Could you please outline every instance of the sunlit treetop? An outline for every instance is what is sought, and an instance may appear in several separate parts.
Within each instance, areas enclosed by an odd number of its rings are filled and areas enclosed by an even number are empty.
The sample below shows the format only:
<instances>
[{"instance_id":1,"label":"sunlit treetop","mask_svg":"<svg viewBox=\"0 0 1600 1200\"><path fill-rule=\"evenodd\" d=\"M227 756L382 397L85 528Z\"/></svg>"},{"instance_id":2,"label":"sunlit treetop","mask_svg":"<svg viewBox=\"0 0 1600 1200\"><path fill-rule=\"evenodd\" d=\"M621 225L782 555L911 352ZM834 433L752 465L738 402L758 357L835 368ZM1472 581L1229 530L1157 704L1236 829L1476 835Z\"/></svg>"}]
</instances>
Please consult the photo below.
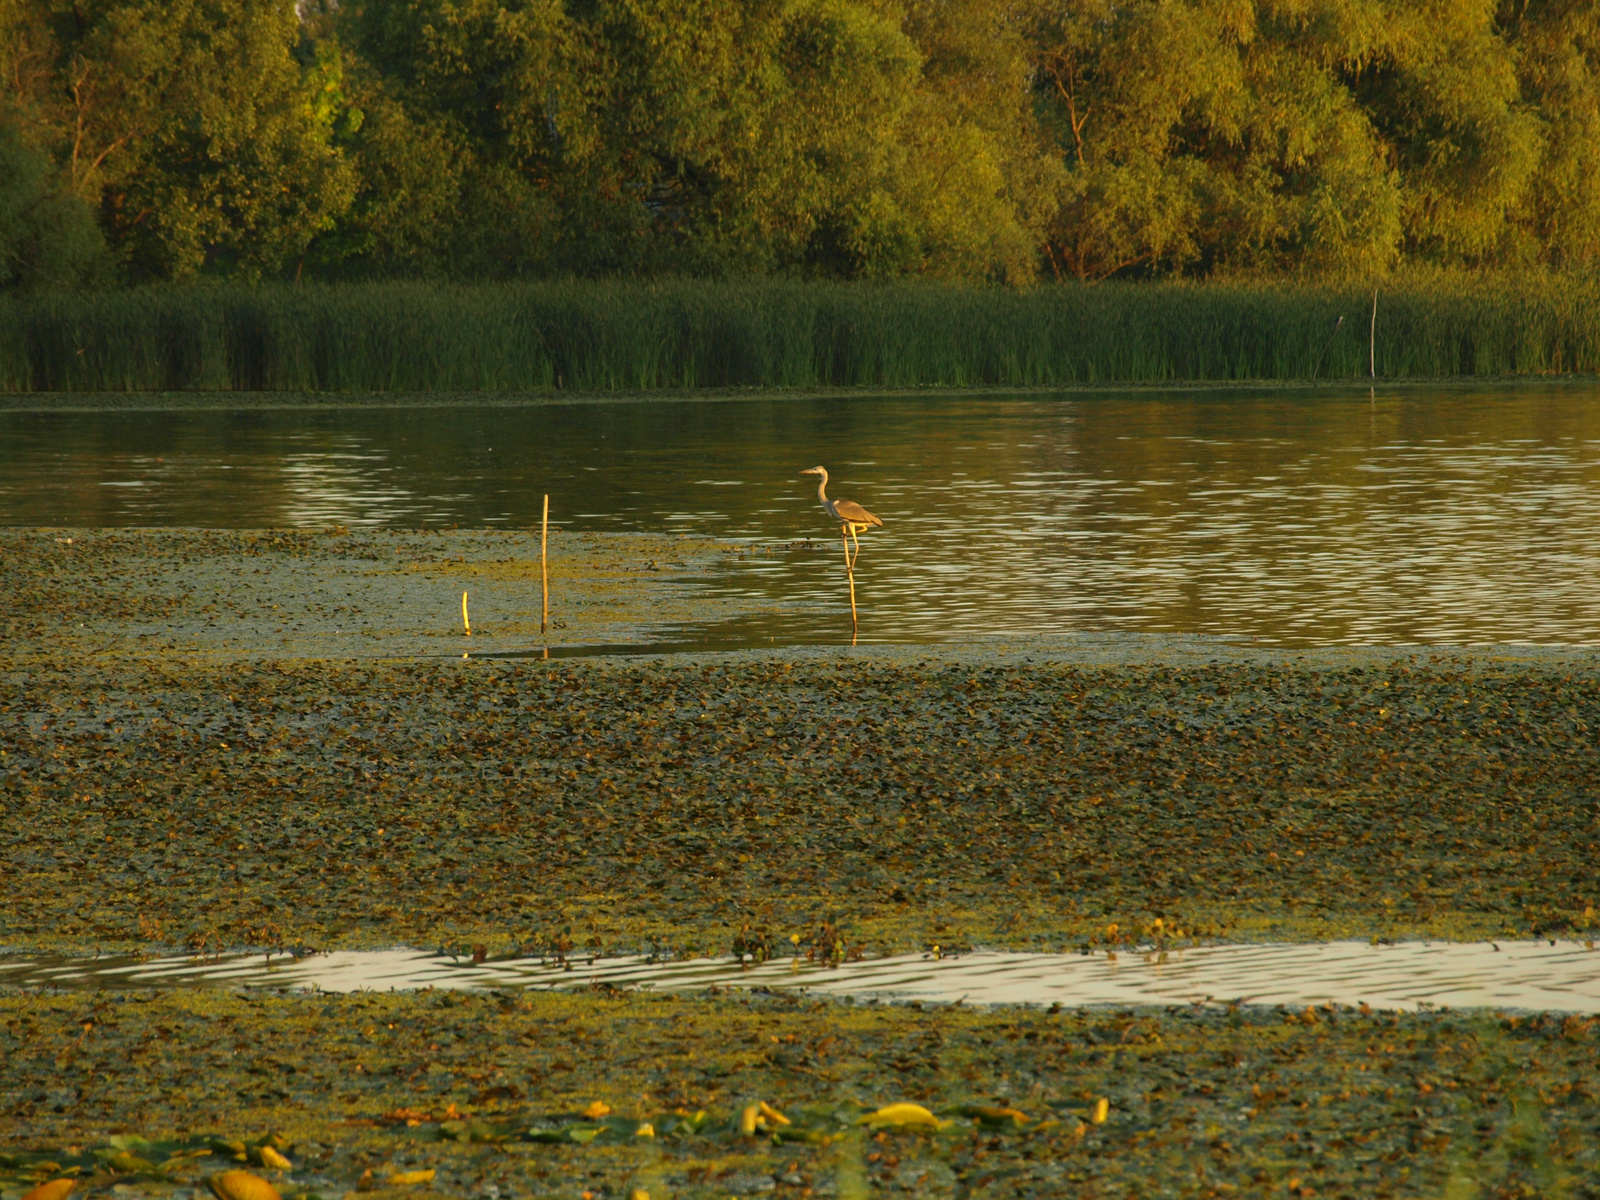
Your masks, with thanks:
<instances>
[{"instance_id":1,"label":"sunlit treetop","mask_svg":"<svg viewBox=\"0 0 1600 1200\"><path fill-rule=\"evenodd\" d=\"M1600 253L1600 7L1588 0L970 0L412 0L275 0L0 0L4 143L44 164L0 178L0 245L10 246L8 281L69 279L79 267L45 270L27 262L99 263L130 279L314 276L506 277L556 273L792 274L867 279L910 275L1019 284L1035 279L1250 273L1375 274L1403 261L1486 266L1583 265ZM76 202L94 213L93 229L67 215Z\"/></svg>"}]
</instances>

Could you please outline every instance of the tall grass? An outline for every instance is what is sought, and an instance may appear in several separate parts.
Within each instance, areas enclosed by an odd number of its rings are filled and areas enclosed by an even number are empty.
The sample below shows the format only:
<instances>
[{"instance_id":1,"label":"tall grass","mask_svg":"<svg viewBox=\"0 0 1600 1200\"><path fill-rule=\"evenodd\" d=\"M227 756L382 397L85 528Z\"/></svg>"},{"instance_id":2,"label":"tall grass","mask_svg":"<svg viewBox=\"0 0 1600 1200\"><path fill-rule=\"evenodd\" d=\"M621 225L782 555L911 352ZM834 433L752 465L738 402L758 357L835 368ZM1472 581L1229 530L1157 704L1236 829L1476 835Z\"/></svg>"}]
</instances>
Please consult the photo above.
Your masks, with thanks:
<instances>
[{"instance_id":1,"label":"tall grass","mask_svg":"<svg viewBox=\"0 0 1600 1200\"><path fill-rule=\"evenodd\" d=\"M0 299L0 389L19 391L271 390L316 392L577 390L594 391L742 386L788 388L1049 385L1110 381L1348 378L1367 375L1370 291L1362 287L1223 284L1116 284L1042 287L1026 292L913 284L867 285L781 281L568 281L472 286L410 284L177 288ZM1391 377L1600 371L1600 282L1560 276L1490 277L1433 274L1390 283L1379 295L1376 373Z\"/></svg>"}]
</instances>

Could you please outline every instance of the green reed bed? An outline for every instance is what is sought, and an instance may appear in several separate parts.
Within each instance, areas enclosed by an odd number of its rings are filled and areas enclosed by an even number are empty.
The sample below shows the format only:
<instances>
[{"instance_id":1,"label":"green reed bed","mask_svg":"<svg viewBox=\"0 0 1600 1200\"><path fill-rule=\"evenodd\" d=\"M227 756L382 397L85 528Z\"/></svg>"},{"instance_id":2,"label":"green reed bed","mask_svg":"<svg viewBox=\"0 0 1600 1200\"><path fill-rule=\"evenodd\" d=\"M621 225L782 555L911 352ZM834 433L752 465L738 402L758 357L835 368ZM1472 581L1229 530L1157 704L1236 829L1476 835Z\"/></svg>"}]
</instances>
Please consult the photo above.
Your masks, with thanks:
<instances>
[{"instance_id":1,"label":"green reed bed","mask_svg":"<svg viewBox=\"0 0 1600 1200\"><path fill-rule=\"evenodd\" d=\"M784 281L558 281L459 287L408 283L339 286L196 287L0 299L0 389L19 391L269 390L318 392L579 390L596 391L726 387L1052 386L1110 381L1359 378L1369 373L1369 288L1270 284L1122 284L1050 286L1024 291L910 284L870 285ZM1392 282L1378 296L1376 374L1387 378L1595 371L1600 363L1600 284L1571 277L1433 274Z\"/></svg>"}]
</instances>

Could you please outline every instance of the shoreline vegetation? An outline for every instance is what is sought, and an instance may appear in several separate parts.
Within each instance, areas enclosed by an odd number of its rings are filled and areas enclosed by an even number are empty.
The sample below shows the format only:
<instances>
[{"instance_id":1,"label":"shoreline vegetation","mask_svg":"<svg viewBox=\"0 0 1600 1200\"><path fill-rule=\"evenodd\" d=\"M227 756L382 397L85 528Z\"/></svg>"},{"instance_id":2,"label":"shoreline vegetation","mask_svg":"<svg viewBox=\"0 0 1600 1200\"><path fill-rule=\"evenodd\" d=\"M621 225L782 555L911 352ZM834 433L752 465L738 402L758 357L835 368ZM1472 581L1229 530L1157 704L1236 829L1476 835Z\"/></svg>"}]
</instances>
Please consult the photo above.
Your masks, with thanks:
<instances>
[{"instance_id":1,"label":"shoreline vegetation","mask_svg":"<svg viewBox=\"0 0 1600 1200\"><path fill-rule=\"evenodd\" d=\"M827 392L843 389L1037 389L1137 385L1367 382L1587 375L1600 371L1600 282L1562 274L1484 275L1414 272L1379 289L1375 304L1370 286L1269 283L1110 283L1009 289L906 283L672 280L657 282L568 280L455 286L407 283L189 286L0 298L0 394L198 394L359 395L433 394L616 396L748 391Z\"/></svg>"},{"instance_id":2,"label":"shoreline vegetation","mask_svg":"<svg viewBox=\"0 0 1600 1200\"><path fill-rule=\"evenodd\" d=\"M602 391L591 390L374 392L256 391L0 391L0 414L239 411L466 408L508 409L554 405L636 404L662 402L718 404L757 401L798 402L841 399L971 398L979 401L1048 396L1186 395L1247 396L1257 393L1301 392L1308 398L1331 396L1367 396L1375 386L1380 397L1421 393L1480 391L1486 389L1593 387L1600 377L1576 373L1531 375L1427 376L1397 379L1291 380L1140 380L1029 386L934 386L898 388L673 388Z\"/></svg>"}]
</instances>

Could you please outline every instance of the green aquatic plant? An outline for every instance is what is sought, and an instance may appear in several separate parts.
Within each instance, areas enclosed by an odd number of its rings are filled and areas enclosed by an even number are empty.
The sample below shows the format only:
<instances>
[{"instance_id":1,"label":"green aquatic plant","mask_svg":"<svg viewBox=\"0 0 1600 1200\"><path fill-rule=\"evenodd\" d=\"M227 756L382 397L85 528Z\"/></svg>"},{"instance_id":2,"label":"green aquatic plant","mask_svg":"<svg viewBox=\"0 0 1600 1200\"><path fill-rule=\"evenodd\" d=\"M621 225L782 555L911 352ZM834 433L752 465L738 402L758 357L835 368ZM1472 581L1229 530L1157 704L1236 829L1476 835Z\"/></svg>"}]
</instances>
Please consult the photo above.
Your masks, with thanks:
<instances>
[{"instance_id":1,"label":"green aquatic plant","mask_svg":"<svg viewBox=\"0 0 1600 1200\"><path fill-rule=\"evenodd\" d=\"M0 391L599 392L716 388L1046 387L1121 381L1366 378L1371 365L1385 378L1590 372L1600 368L1600 284L1576 274L1402 276L1386 287L1370 350L1361 327L1372 303L1367 285L1235 282L1047 286L1024 291L915 284L868 285L796 281L557 281L473 286L406 284L187 288L0 298Z\"/></svg>"},{"instance_id":2,"label":"green aquatic plant","mask_svg":"<svg viewBox=\"0 0 1600 1200\"><path fill-rule=\"evenodd\" d=\"M0 791L8 856L26 866L31 901L0 913L0 937L17 946L112 950L415 946L566 957L647 950L666 958L708 954L830 963L894 952L948 953L976 945L1105 953L1227 940L1594 938L1593 811L1582 799L1595 772L1600 683L1589 664L1564 660L1135 666L755 659L207 663L158 655L24 661L0 687ZM13 592L51 605L63 584ZM842 708L871 736L836 731ZM93 713L92 721L56 722L52 712Z\"/></svg>"},{"instance_id":3,"label":"green aquatic plant","mask_svg":"<svg viewBox=\"0 0 1600 1200\"><path fill-rule=\"evenodd\" d=\"M1308 1013L1211 1005L1098 1011L868 1005L746 993L675 997L615 993L264 995L129 992L118 998L0 994L0 1090L17 1097L0 1150L0 1190L69 1175L93 1186L160 1189L240 1169L268 1179L285 1195L325 1195L427 1175L445 1195L483 1189L552 1196L568 1181L623 1196L651 1180L673 1195L696 1198L805 1187L858 1196L908 1183L921 1194L1148 1195L1183 1186L1198 1195L1372 1197L1581 1195L1600 1167L1594 1140L1593 1033L1583 1021L1475 1013L1369 1013L1330 1005ZM278 1129L276 1137L209 1132ZM105 1139L106 1124L136 1131Z\"/></svg>"}]
</instances>

